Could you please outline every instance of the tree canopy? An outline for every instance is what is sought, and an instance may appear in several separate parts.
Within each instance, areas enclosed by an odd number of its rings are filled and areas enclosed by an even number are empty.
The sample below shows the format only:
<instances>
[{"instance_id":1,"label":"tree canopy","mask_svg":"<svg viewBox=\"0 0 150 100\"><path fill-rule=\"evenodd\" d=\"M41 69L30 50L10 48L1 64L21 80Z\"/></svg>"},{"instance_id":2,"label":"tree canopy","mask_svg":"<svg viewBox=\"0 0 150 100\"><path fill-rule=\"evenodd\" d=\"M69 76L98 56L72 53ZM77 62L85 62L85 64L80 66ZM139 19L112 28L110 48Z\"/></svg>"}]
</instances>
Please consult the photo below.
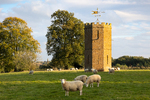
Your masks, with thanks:
<instances>
[{"instance_id":1,"label":"tree canopy","mask_svg":"<svg viewBox=\"0 0 150 100\"><path fill-rule=\"evenodd\" d=\"M2 68L6 71L9 71L14 68L13 63L13 57L16 53L17 51L21 51L28 50L35 53L40 52L40 47L39 49L40 43L38 41L34 39L32 35L31 36L32 29L28 27L26 22L23 20L19 18L15 17L8 17L2 22L0 22L0 58L2 63L1 66L1 70Z\"/></svg>"},{"instance_id":2,"label":"tree canopy","mask_svg":"<svg viewBox=\"0 0 150 100\"><path fill-rule=\"evenodd\" d=\"M53 55L53 57L51 63L53 66L57 66L62 67L69 68L69 66L73 65L76 63L80 64L83 62L84 56L84 24L81 20L74 17L74 13L70 13L67 11L63 10L59 10L55 12L51 15L52 20L51 23L52 24L48 27L48 31L46 35L47 39L46 50L47 48L47 54L49 55Z\"/></svg>"},{"instance_id":3,"label":"tree canopy","mask_svg":"<svg viewBox=\"0 0 150 100\"><path fill-rule=\"evenodd\" d=\"M141 68L142 67L146 67L144 68L150 67L150 58L146 58L139 56L123 56L121 57L117 58L119 59L113 59L112 62L112 66L117 66L118 64L123 65L127 65L129 68L129 66L133 67L137 67Z\"/></svg>"}]
</instances>

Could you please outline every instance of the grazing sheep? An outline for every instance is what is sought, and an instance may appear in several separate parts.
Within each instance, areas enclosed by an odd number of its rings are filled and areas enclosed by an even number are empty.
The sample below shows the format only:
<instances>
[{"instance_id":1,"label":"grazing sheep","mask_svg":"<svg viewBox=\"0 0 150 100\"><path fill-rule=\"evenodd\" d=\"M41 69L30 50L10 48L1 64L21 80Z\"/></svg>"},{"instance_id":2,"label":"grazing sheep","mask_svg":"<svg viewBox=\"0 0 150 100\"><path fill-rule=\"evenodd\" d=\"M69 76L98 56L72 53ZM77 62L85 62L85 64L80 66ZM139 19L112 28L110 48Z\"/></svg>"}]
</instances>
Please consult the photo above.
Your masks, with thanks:
<instances>
[{"instance_id":1,"label":"grazing sheep","mask_svg":"<svg viewBox=\"0 0 150 100\"><path fill-rule=\"evenodd\" d=\"M112 73L114 73L114 68L108 68L109 72L109 74Z\"/></svg>"},{"instance_id":2,"label":"grazing sheep","mask_svg":"<svg viewBox=\"0 0 150 100\"><path fill-rule=\"evenodd\" d=\"M117 70L120 70L119 66L118 68L117 66Z\"/></svg>"},{"instance_id":3,"label":"grazing sheep","mask_svg":"<svg viewBox=\"0 0 150 100\"><path fill-rule=\"evenodd\" d=\"M75 70L78 70L78 68L75 68Z\"/></svg>"},{"instance_id":4,"label":"grazing sheep","mask_svg":"<svg viewBox=\"0 0 150 100\"><path fill-rule=\"evenodd\" d=\"M87 78L87 75L79 75L81 76L77 76L74 80L76 81L79 80L83 82L84 84Z\"/></svg>"},{"instance_id":5,"label":"grazing sheep","mask_svg":"<svg viewBox=\"0 0 150 100\"><path fill-rule=\"evenodd\" d=\"M53 71L53 69L50 69L50 71Z\"/></svg>"},{"instance_id":6,"label":"grazing sheep","mask_svg":"<svg viewBox=\"0 0 150 100\"><path fill-rule=\"evenodd\" d=\"M33 70L32 70L28 73L31 74L33 75Z\"/></svg>"},{"instance_id":7,"label":"grazing sheep","mask_svg":"<svg viewBox=\"0 0 150 100\"><path fill-rule=\"evenodd\" d=\"M70 70L75 70L75 68L70 68Z\"/></svg>"},{"instance_id":8,"label":"grazing sheep","mask_svg":"<svg viewBox=\"0 0 150 100\"><path fill-rule=\"evenodd\" d=\"M46 70L49 71L49 69Z\"/></svg>"},{"instance_id":9,"label":"grazing sheep","mask_svg":"<svg viewBox=\"0 0 150 100\"><path fill-rule=\"evenodd\" d=\"M88 69L84 69L85 72L88 72L90 70Z\"/></svg>"},{"instance_id":10,"label":"grazing sheep","mask_svg":"<svg viewBox=\"0 0 150 100\"><path fill-rule=\"evenodd\" d=\"M87 88L90 83L90 88L92 86L93 88L93 82L97 82L97 87L99 87L99 83L101 80L101 76L97 74L96 74L89 76L86 81L85 84Z\"/></svg>"},{"instance_id":11,"label":"grazing sheep","mask_svg":"<svg viewBox=\"0 0 150 100\"><path fill-rule=\"evenodd\" d=\"M65 96L67 96L68 95L69 97L69 91L75 91L79 90L80 91L80 95L82 95L83 82L81 81L66 81L65 79L61 79L61 82L63 90L65 90Z\"/></svg>"},{"instance_id":12,"label":"grazing sheep","mask_svg":"<svg viewBox=\"0 0 150 100\"><path fill-rule=\"evenodd\" d=\"M97 74L98 72L95 68L93 71L94 74Z\"/></svg>"},{"instance_id":13,"label":"grazing sheep","mask_svg":"<svg viewBox=\"0 0 150 100\"><path fill-rule=\"evenodd\" d=\"M111 69L115 70L116 69L112 67ZM108 67L108 69L109 69L109 68Z\"/></svg>"}]
</instances>

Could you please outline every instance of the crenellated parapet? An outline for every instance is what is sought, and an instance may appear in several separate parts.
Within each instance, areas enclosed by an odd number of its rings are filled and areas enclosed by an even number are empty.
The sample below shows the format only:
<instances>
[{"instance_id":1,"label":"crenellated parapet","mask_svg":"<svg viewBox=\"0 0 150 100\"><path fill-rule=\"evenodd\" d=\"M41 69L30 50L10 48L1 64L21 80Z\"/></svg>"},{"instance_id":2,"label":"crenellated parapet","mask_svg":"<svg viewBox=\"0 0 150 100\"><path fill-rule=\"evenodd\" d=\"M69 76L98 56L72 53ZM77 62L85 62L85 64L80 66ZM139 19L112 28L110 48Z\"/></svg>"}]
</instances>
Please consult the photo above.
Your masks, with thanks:
<instances>
[{"instance_id":1,"label":"crenellated parapet","mask_svg":"<svg viewBox=\"0 0 150 100\"><path fill-rule=\"evenodd\" d=\"M91 22L93 23L85 23L85 28L98 27L104 28L105 27L110 27L111 29L111 23L107 23L103 22L102 23L96 22L98 23Z\"/></svg>"}]
</instances>

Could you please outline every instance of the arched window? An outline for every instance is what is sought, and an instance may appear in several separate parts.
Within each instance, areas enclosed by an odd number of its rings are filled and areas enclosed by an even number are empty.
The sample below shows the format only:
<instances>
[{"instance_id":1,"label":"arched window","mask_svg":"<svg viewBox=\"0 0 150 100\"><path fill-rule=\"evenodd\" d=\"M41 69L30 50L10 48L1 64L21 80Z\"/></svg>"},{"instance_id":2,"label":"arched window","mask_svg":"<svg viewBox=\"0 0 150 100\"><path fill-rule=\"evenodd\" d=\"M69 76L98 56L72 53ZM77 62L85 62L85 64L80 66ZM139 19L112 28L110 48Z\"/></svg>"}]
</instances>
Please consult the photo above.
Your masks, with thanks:
<instances>
[{"instance_id":1,"label":"arched window","mask_svg":"<svg viewBox=\"0 0 150 100\"><path fill-rule=\"evenodd\" d=\"M107 56L107 65L108 63L108 54Z\"/></svg>"},{"instance_id":2,"label":"arched window","mask_svg":"<svg viewBox=\"0 0 150 100\"><path fill-rule=\"evenodd\" d=\"M88 62L87 62L89 65L89 54L88 57Z\"/></svg>"}]
</instances>

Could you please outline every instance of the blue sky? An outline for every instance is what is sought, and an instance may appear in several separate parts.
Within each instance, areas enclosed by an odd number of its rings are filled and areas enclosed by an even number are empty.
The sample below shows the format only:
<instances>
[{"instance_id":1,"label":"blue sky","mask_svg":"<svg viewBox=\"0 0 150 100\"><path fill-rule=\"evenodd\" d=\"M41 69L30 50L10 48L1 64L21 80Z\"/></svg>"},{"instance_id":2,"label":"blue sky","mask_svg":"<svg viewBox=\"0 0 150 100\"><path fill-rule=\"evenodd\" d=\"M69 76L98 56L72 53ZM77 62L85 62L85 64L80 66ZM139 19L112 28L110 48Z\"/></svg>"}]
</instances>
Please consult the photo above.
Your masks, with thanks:
<instances>
[{"instance_id":1,"label":"blue sky","mask_svg":"<svg viewBox=\"0 0 150 100\"><path fill-rule=\"evenodd\" d=\"M85 23L95 22L97 18L93 16L91 11L97 9L98 7L100 11L105 11L99 19L101 23L102 22L112 23L112 58L116 58L120 57L124 55L135 56L142 56L146 58L150 58L150 51L149 53L150 47L150 0L0 0L0 22L1 22L7 17L18 17L24 20L28 23L28 27L32 28L33 32L32 34L34 38L40 42L41 46L42 53L40 54L41 56L41 60L43 61L48 59L51 60L52 56L48 56L46 50L46 41L47 41L45 36L47 32L47 27L51 25L51 14L58 10L58 9L62 10L66 10L70 12L73 12L76 18L80 19Z\"/></svg>"}]
</instances>

